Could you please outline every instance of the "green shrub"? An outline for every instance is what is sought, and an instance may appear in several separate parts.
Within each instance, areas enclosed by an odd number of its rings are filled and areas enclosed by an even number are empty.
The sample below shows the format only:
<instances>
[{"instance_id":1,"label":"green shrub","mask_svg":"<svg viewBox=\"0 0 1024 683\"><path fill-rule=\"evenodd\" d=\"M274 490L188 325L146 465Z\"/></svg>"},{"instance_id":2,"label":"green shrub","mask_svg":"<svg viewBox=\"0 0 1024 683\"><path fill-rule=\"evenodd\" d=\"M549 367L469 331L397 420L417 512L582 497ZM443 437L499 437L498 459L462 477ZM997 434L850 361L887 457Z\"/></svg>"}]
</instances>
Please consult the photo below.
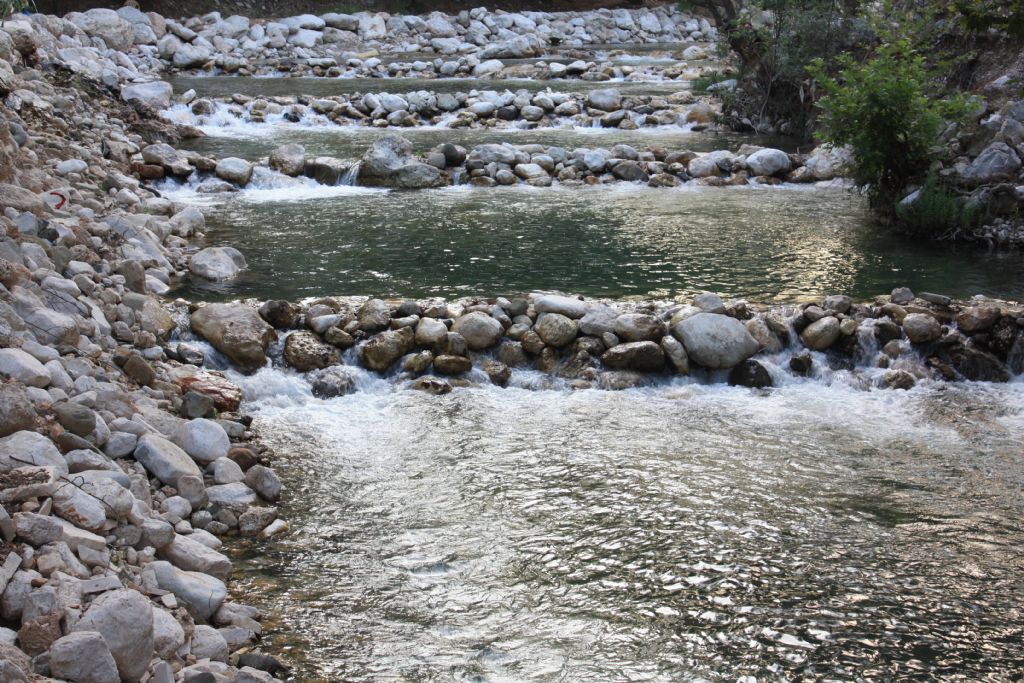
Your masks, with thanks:
<instances>
[{"instance_id":1,"label":"green shrub","mask_svg":"<svg viewBox=\"0 0 1024 683\"><path fill-rule=\"evenodd\" d=\"M902 231L912 235L936 238L950 238L962 229L980 226L988 217L987 212L978 206L964 201L956 196L940 182L933 172L921 188L915 200L908 204L897 204L894 212L897 227Z\"/></svg>"},{"instance_id":2,"label":"green shrub","mask_svg":"<svg viewBox=\"0 0 1024 683\"><path fill-rule=\"evenodd\" d=\"M830 77L819 60L809 69L826 95L817 102L822 113L819 122L821 138L836 146L851 146L854 154L853 181L867 192L871 205L881 216L891 218L902 191L913 179L924 177L932 160L932 149L945 118L962 116L966 104L963 98L930 99L926 92L928 77L922 58L913 54L905 42L881 46L875 57L859 64L847 55L840 58L840 73L834 78Z\"/></svg>"}]
</instances>

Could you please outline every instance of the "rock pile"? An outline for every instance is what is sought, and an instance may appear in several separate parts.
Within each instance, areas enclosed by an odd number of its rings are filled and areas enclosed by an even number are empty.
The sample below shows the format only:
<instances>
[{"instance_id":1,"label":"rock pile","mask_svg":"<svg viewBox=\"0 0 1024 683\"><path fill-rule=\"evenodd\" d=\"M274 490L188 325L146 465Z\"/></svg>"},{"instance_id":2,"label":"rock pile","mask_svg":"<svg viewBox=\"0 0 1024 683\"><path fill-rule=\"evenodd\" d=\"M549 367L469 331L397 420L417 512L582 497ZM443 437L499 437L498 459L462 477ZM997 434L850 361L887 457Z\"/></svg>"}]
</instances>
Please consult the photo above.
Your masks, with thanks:
<instances>
[{"instance_id":1,"label":"rock pile","mask_svg":"<svg viewBox=\"0 0 1024 683\"><path fill-rule=\"evenodd\" d=\"M530 129L567 126L612 128L628 130L654 126L678 126L699 131L713 127L718 104L685 90L665 96L623 96L614 88L593 90L587 94L544 91L540 93L484 90L471 92L439 93L425 90L401 94L379 93L357 94L318 98L232 96L216 101L206 98L195 99L191 91L180 98L177 106L165 113L169 120L192 125L223 125L228 121L284 124L291 123L361 125L383 128L393 127L440 126L452 128L505 128Z\"/></svg>"},{"instance_id":2,"label":"rock pile","mask_svg":"<svg viewBox=\"0 0 1024 683\"><path fill-rule=\"evenodd\" d=\"M796 307L755 307L706 293L687 304L615 304L553 294L454 302L322 299L303 307L283 301L268 301L257 310L264 322L251 337L209 338L229 358L254 345L267 350L266 334L273 325L286 337L278 362L306 374L316 395L329 398L356 390L356 380L346 361L406 383L412 388L437 393L484 380L506 386L514 370L538 370L577 388L621 389L642 385L658 377L694 374L709 380L759 388L773 386L784 372L802 376L819 372L819 368L865 370L865 383L907 389L922 379L944 380L1005 381L1024 370L1024 307L991 300L955 302L941 295L923 293L918 296L903 288L870 303L856 303L843 295ZM192 315L213 315L206 306ZM237 313L220 308L224 320ZM255 321L255 308L245 314Z\"/></svg>"},{"instance_id":3,"label":"rock pile","mask_svg":"<svg viewBox=\"0 0 1024 683\"><path fill-rule=\"evenodd\" d=\"M157 168L180 175L193 169L168 143L180 138L177 129L148 114L144 100L169 100L170 92L162 86L114 88L83 76L74 66L78 48L46 42L65 35L66 23L37 16L5 22L0 33L0 269L0 537L0 679L7 681L273 681L278 662L249 652L262 633L259 610L231 601L228 592L232 563L220 550L224 534L270 537L288 529L276 510L282 487L239 409L241 391L218 373L205 369L201 351L172 340L181 314L157 298L190 271L206 277L222 277L245 261L232 249L195 251L205 220L196 209L181 210L139 183ZM125 26L124 14L97 10L76 20L118 50L149 34ZM36 70L44 43L65 57ZM134 72L125 65L108 73L113 80Z\"/></svg>"}]
</instances>

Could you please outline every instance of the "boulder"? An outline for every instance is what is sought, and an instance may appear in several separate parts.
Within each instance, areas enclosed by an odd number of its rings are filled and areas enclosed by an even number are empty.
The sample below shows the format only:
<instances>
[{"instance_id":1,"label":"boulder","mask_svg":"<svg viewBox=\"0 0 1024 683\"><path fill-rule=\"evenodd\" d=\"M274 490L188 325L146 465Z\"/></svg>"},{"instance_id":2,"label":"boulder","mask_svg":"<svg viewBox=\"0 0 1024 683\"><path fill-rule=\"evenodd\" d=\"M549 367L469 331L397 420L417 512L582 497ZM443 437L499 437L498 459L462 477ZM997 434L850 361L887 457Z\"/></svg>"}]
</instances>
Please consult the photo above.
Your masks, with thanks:
<instances>
[{"instance_id":1,"label":"boulder","mask_svg":"<svg viewBox=\"0 0 1024 683\"><path fill-rule=\"evenodd\" d=\"M608 349L602 356L602 361L610 367L623 370L631 370L639 372L656 372L664 369L665 355L660 345L652 341L641 341L620 344Z\"/></svg>"},{"instance_id":2,"label":"boulder","mask_svg":"<svg viewBox=\"0 0 1024 683\"><path fill-rule=\"evenodd\" d=\"M249 162L243 159L236 157L226 157L218 161L214 170L216 176L226 181L231 182L243 187L249 183L253 173L253 165Z\"/></svg>"},{"instance_id":3,"label":"boulder","mask_svg":"<svg viewBox=\"0 0 1024 683\"><path fill-rule=\"evenodd\" d=\"M504 329L498 320L480 311L475 311L459 317L452 326L452 331L462 336L465 340L468 348L475 351L479 351L492 347L500 340L504 333Z\"/></svg>"},{"instance_id":4,"label":"boulder","mask_svg":"<svg viewBox=\"0 0 1024 683\"><path fill-rule=\"evenodd\" d=\"M931 315L919 313L912 313L905 316L903 323L903 328L908 338L912 343L917 344L927 343L937 340L941 335L941 328L937 320Z\"/></svg>"},{"instance_id":5,"label":"boulder","mask_svg":"<svg viewBox=\"0 0 1024 683\"><path fill-rule=\"evenodd\" d=\"M276 501L280 496L282 488L282 484L277 474L270 468L260 465L253 465L245 474L245 484L266 500L272 502Z\"/></svg>"},{"instance_id":6,"label":"boulder","mask_svg":"<svg viewBox=\"0 0 1024 683\"><path fill-rule=\"evenodd\" d=\"M701 366L712 369L732 368L758 351L759 345L742 323L735 319L721 314L701 312L678 322L672 328L672 333L684 346L689 359Z\"/></svg>"},{"instance_id":7,"label":"boulder","mask_svg":"<svg viewBox=\"0 0 1024 683\"><path fill-rule=\"evenodd\" d=\"M68 473L68 466L66 461L52 441L41 434L31 431L18 431L0 439L0 472L6 472L17 468L30 466L39 467L54 467L59 474Z\"/></svg>"},{"instance_id":8,"label":"boulder","mask_svg":"<svg viewBox=\"0 0 1024 683\"><path fill-rule=\"evenodd\" d=\"M579 319L585 316L589 306L584 302L578 299L571 297L556 295L545 295L537 298L534 302L534 307L537 313L557 313L573 319Z\"/></svg>"},{"instance_id":9,"label":"boulder","mask_svg":"<svg viewBox=\"0 0 1024 683\"><path fill-rule=\"evenodd\" d=\"M566 346L576 338L579 330L578 322L566 316L556 313L544 313L538 319L536 326L536 331L545 344L552 347L559 348Z\"/></svg>"},{"instance_id":10,"label":"boulder","mask_svg":"<svg viewBox=\"0 0 1024 683\"><path fill-rule=\"evenodd\" d=\"M0 437L5 437L15 432L31 429L35 425L36 414L31 401L22 387L15 383L0 383Z\"/></svg>"},{"instance_id":11,"label":"boulder","mask_svg":"<svg viewBox=\"0 0 1024 683\"><path fill-rule=\"evenodd\" d=\"M175 67L181 69L185 69L203 66L214 57L211 50L201 45L194 45L190 43L182 43L174 52L172 62Z\"/></svg>"},{"instance_id":12,"label":"boulder","mask_svg":"<svg viewBox=\"0 0 1024 683\"><path fill-rule=\"evenodd\" d=\"M204 620L209 620L221 606L226 597L227 591L224 582L212 576L203 573L181 570L166 561L154 561L149 566L154 572L159 587L163 590L170 591L194 617Z\"/></svg>"},{"instance_id":13,"label":"boulder","mask_svg":"<svg viewBox=\"0 0 1024 683\"><path fill-rule=\"evenodd\" d=\"M318 369L322 369L338 363L340 359L340 353L337 348L324 342L314 332L302 330L289 334L286 340L284 350L284 357L288 364L302 372Z\"/></svg>"},{"instance_id":14,"label":"boulder","mask_svg":"<svg viewBox=\"0 0 1024 683\"><path fill-rule=\"evenodd\" d=\"M590 92L587 97L587 105L591 108L607 112L618 111L621 107L621 93L615 89L595 89Z\"/></svg>"},{"instance_id":15,"label":"boulder","mask_svg":"<svg viewBox=\"0 0 1024 683\"><path fill-rule=\"evenodd\" d=\"M613 327L612 332L624 342L649 341L660 340L665 334L665 326L663 322L655 317L647 314L628 313L617 317Z\"/></svg>"},{"instance_id":16,"label":"boulder","mask_svg":"<svg viewBox=\"0 0 1024 683\"><path fill-rule=\"evenodd\" d=\"M402 328L398 330L392 330L381 333L369 340L360 350L360 355L363 365L369 369L384 373L402 356L411 351L414 345L414 334L410 328Z\"/></svg>"},{"instance_id":17,"label":"boulder","mask_svg":"<svg viewBox=\"0 0 1024 683\"><path fill-rule=\"evenodd\" d=\"M387 134L377 139L363 157L360 163L358 181L361 185L405 189L416 189L442 186L445 182L439 169L412 158L413 145L406 139L396 134Z\"/></svg>"},{"instance_id":18,"label":"boulder","mask_svg":"<svg viewBox=\"0 0 1024 683\"><path fill-rule=\"evenodd\" d=\"M193 539L193 537L176 534L173 541L159 550L160 557L170 562L175 566L185 571L202 573L224 580L230 575L232 567L230 561L227 557L213 549Z\"/></svg>"},{"instance_id":19,"label":"boulder","mask_svg":"<svg viewBox=\"0 0 1024 683\"><path fill-rule=\"evenodd\" d=\"M777 149L767 148L756 151L748 156L746 162L749 169L754 176L772 176L784 174L790 170L791 164L789 157L785 152Z\"/></svg>"},{"instance_id":20,"label":"boulder","mask_svg":"<svg viewBox=\"0 0 1024 683\"><path fill-rule=\"evenodd\" d=\"M104 593L98 596L73 628L73 632L99 632L106 643L113 657L122 681L131 682L139 681L148 668L154 649L153 620L152 608L148 599L136 590L123 589Z\"/></svg>"},{"instance_id":21,"label":"boulder","mask_svg":"<svg viewBox=\"0 0 1024 683\"><path fill-rule=\"evenodd\" d=\"M158 110L167 109L170 105L174 90L169 82L159 80L142 83L135 83L124 86L121 91L121 98L127 102L136 102L151 109Z\"/></svg>"},{"instance_id":22,"label":"boulder","mask_svg":"<svg viewBox=\"0 0 1024 683\"><path fill-rule=\"evenodd\" d=\"M773 385L772 377L763 364L753 359L748 359L733 368L730 372L728 380L729 384L735 386L741 386L753 388L767 388Z\"/></svg>"},{"instance_id":23,"label":"boulder","mask_svg":"<svg viewBox=\"0 0 1024 683\"><path fill-rule=\"evenodd\" d=\"M990 329L997 323L1001 315L998 306L987 304L980 304L963 309L956 315L956 322L959 329L968 334L972 334Z\"/></svg>"},{"instance_id":24,"label":"boulder","mask_svg":"<svg viewBox=\"0 0 1024 683\"><path fill-rule=\"evenodd\" d=\"M180 478L187 476L193 476L202 478L202 472L196 463L186 452L170 441L154 434L147 434L139 438L134 454L135 459L143 465L150 474L166 484L175 486Z\"/></svg>"},{"instance_id":25,"label":"boulder","mask_svg":"<svg viewBox=\"0 0 1024 683\"><path fill-rule=\"evenodd\" d=\"M96 8L83 13L73 13L68 16L69 20L90 36L101 38L109 49L121 52L127 52L134 44L135 34L132 24L124 19L116 12L110 9Z\"/></svg>"},{"instance_id":26,"label":"boulder","mask_svg":"<svg viewBox=\"0 0 1024 683\"><path fill-rule=\"evenodd\" d=\"M266 351L270 344L276 337L274 329L263 320L255 309L240 303L215 303L201 307L191 315L190 324L193 331L203 337L244 371L253 371L265 365L267 360Z\"/></svg>"},{"instance_id":27,"label":"boulder","mask_svg":"<svg viewBox=\"0 0 1024 683\"><path fill-rule=\"evenodd\" d=\"M59 639L51 646L49 654L49 666L52 676L75 683L119 683L120 678L114 658L102 634L95 631L76 631Z\"/></svg>"},{"instance_id":28,"label":"boulder","mask_svg":"<svg viewBox=\"0 0 1024 683\"><path fill-rule=\"evenodd\" d=\"M50 384L51 378L45 367L35 358L19 348L2 348L0 352L0 376L14 379L30 387L45 387Z\"/></svg>"},{"instance_id":29,"label":"boulder","mask_svg":"<svg viewBox=\"0 0 1024 683\"><path fill-rule=\"evenodd\" d=\"M192 256L189 261L189 270L194 274L209 280L220 281L232 279L247 265L243 255L236 249L232 247L209 247L203 249Z\"/></svg>"},{"instance_id":30,"label":"boulder","mask_svg":"<svg viewBox=\"0 0 1024 683\"><path fill-rule=\"evenodd\" d=\"M14 209L19 212L29 212L37 214L41 213L45 210L45 205L41 198L34 193L19 186L5 183L0 183L0 208L9 207Z\"/></svg>"},{"instance_id":31,"label":"boulder","mask_svg":"<svg viewBox=\"0 0 1024 683\"><path fill-rule=\"evenodd\" d=\"M277 170L286 175L291 176L297 176L303 173L306 167L305 158L305 150L302 145L295 143L290 143L278 147L271 152L269 159L269 164L270 168Z\"/></svg>"},{"instance_id":32,"label":"boulder","mask_svg":"<svg viewBox=\"0 0 1024 683\"><path fill-rule=\"evenodd\" d=\"M1014 179L1021 166L1021 160L1016 151L1004 142L993 142L963 171L962 176L965 181L972 184L983 184Z\"/></svg>"},{"instance_id":33,"label":"boulder","mask_svg":"<svg viewBox=\"0 0 1024 683\"><path fill-rule=\"evenodd\" d=\"M218 422L203 418L198 418L181 423L174 432L173 441L194 460L203 465L209 464L221 458L227 457L230 446L230 440L226 431Z\"/></svg>"},{"instance_id":34,"label":"boulder","mask_svg":"<svg viewBox=\"0 0 1024 683\"><path fill-rule=\"evenodd\" d=\"M319 398L332 398L349 394L356 391L356 379L351 370L347 367L335 365L324 369L310 377L312 394Z\"/></svg>"},{"instance_id":35,"label":"boulder","mask_svg":"<svg viewBox=\"0 0 1024 683\"><path fill-rule=\"evenodd\" d=\"M829 348L841 336L841 326L840 322L837 318L830 316L826 316L810 324L801 334L801 338L806 346L812 350L823 351Z\"/></svg>"}]
</instances>

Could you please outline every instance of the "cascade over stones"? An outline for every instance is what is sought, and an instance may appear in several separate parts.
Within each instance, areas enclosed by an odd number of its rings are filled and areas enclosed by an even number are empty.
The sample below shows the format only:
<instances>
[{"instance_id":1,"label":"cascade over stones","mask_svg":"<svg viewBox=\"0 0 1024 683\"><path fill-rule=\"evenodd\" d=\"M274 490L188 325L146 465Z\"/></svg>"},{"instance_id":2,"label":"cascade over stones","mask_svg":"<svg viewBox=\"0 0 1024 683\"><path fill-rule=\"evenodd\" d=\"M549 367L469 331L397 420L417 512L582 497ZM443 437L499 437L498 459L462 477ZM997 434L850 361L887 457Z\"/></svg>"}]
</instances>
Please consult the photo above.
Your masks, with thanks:
<instances>
[{"instance_id":1,"label":"cascade over stones","mask_svg":"<svg viewBox=\"0 0 1024 683\"><path fill-rule=\"evenodd\" d=\"M771 401L797 383L846 381L858 391L926 390L935 381L1010 381L1024 366L1024 314L1019 304L980 297L968 302L902 288L871 302L839 294L798 305L765 306L704 293L691 300L595 300L569 295L484 292L461 300L315 297L346 292L345 275L327 272L310 300L189 303L178 296L228 297L241 270L266 258L245 241L223 245L228 210L209 223L189 198L202 193L212 203L263 201L262 191L326 193L319 185L355 184L398 191L466 186L422 195L431 201L490 188L516 200L544 201L544 192L572 191L673 192L680 184L705 193L740 184L779 194L778 184L829 181L843 174L850 152L820 147L806 154L745 144L734 150L607 143L651 132L722 132L720 97L691 89L695 79L716 67L716 27L672 5L577 12L505 12L476 8L421 17L368 12L253 19L216 13L176 20L132 7L9 17L0 26L0 533L0 682L49 678L85 683L120 681L270 683L289 676L263 640L260 610L235 602L233 563L241 536L261 554L266 540L291 531L280 513L307 505L305 482L274 473L272 455L249 411L253 397L268 393L308 409L351 407L362 390L422 401L456 432L483 384L507 399L528 388L594 392L667 386L680 396L702 391L693 385L732 384L728 397ZM957 159L941 168L943 178L1012 207L1020 203L1022 106L1010 101L986 106L976 139L956 131ZM317 97L297 90L308 80L274 81L284 95L175 92L173 78L198 72L365 79L365 84ZM300 144L262 143L310 127L380 134L362 155L316 156ZM223 125L266 136L237 156L182 142ZM574 150L526 137L570 127L592 129L594 140ZM399 79L476 78L461 92L445 83L408 93ZM607 45L682 43L640 61ZM421 150L397 130L440 135L439 144ZM507 416L498 414L470 437L499 434ZM333 187L338 202L348 193L387 196L382 191ZM403 284L381 283L378 296L401 296ZM417 448L429 448L431 434L413 434ZM287 543L262 555L272 559L298 544ZM576 436L575 425L545 442ZM567 478L590 465L580 456ZM339 220L338 243L351 226ZM384 225L379 239L396 239Z\"/></svg>"}]
</instances>

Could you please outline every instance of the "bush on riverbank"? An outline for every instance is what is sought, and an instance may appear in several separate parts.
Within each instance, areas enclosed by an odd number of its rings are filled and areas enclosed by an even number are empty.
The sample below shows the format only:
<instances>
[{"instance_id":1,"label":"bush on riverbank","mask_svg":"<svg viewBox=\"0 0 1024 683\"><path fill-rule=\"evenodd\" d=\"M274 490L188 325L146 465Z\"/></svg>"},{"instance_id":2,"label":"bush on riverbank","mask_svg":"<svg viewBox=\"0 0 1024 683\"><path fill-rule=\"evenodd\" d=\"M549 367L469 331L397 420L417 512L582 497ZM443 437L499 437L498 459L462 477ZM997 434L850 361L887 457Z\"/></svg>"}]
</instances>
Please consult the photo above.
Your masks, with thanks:
<instances>
[{"instance_id":1,"label":"bush on riverbank","mask_svg":"<svg viewBox=\"0 0 1024 683\"><path fill-rule=\"evenodd\" d=\"M837 76L831 78L822 60L815 61L809 71L826 94L817 103L822 113L818 123L819 135L834 146L852 146L854 157L852 169L854 181L867 191L872 208L883 218L892 219L904 188L928 169L938 134L945 121L963 115L966 100L957 96L945 99L931 99L926 92L927 73L922 56L914 54L907 42L881 46L874 58L859 64L850 55L839 58L841 69Z\"/></svg>"}]
</instances>

